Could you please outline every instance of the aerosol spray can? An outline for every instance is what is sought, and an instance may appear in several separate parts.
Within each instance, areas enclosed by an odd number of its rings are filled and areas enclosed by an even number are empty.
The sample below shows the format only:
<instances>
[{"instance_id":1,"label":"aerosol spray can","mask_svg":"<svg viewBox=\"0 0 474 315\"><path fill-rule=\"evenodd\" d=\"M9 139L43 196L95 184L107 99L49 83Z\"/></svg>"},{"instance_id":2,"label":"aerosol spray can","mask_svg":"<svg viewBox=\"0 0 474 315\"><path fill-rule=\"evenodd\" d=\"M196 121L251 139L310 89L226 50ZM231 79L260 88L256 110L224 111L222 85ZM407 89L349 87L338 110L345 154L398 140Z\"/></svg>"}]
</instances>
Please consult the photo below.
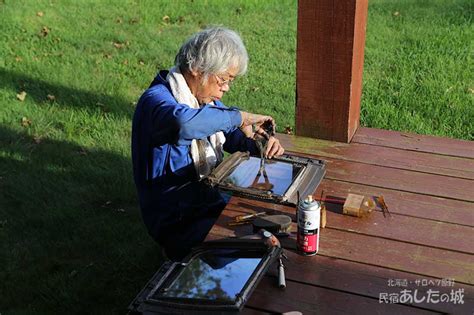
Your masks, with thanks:
<instances>
[{"instance_id":1,"label":"aerosol spray can","mask_svg":"<svg viewBox=\"0 0 474 315\"><path fill-rule=\"evenodd\" d=\"M315 255L318 251L319 247L319 239L320 217L320 203L312 199L314 198L309 194L303 202L300 201L298 206L297 223L297 248L300 254L307 256Z\"/></svg>"}]
</instances>

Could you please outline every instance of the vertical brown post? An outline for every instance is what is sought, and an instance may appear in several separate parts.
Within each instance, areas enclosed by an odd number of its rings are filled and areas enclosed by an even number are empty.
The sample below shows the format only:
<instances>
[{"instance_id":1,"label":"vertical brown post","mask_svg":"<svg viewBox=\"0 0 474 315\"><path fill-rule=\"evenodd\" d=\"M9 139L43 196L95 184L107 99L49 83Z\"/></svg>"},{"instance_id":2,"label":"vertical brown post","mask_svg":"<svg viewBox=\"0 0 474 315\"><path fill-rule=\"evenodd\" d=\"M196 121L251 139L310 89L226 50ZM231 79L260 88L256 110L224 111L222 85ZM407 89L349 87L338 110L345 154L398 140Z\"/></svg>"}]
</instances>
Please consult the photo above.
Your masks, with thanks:
<instances>
[{"instance_id":1,"label":"vertical brown post","mask_svg":"<svg viewBox=\"0 0 474 315\"><path fill-rule=\"evenodd\" d=\"M363 66L368 0L298 0L297 48L297 93L296 116L296 133L299 135L349 143L359 124Z\"/></svg>"}]
</instances>

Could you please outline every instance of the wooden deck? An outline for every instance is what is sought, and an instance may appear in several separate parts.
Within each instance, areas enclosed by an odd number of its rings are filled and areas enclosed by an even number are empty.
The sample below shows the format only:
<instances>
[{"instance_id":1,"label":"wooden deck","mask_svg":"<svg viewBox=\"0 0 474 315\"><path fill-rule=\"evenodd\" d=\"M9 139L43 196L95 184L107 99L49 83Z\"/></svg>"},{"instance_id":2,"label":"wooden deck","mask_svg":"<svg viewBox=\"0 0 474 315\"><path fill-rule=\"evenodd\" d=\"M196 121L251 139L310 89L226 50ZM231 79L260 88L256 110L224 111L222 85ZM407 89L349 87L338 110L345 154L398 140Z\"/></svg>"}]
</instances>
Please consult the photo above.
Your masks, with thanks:
<instances>
[{"instance_id":1,"label":"wooden deck","mask_svg":"<svg viewBox=\"0 0 474 315\"><path fill-rule=\"evenodd\" d=\"M338 143L294 136L280 135L286 150L323 159L327 162L327 175L314 195L318 197L324 189L324 195L345 198L349 192L370 195L383 195L391 213L391 218L386 218L378 211L363 219L343 215L340 205L328 204L327 227L321 230L319 254L312 257L296 255L294 234L282 242L289 259L286 272L287 287L284 291L276 287L276 267L272 268L256 289L243 313L281 313L298 310L304 314L412 314L439 313L472 314L474 309L474 142L441 138L374 129L360 128L350 144ZM227 223L234 215L270 210L291 215L294 221L295 208L233 197L209 235L208 239L251 234L251 226L228 227ZM387 299L401 297L401 290L409 290L405 296L417 300L403 303L385 303L380 301L387 295ZM453 302L456 292L461 295L463 304ZM454 286L446 286L450 282L442 279L454 279ZM449 302L440 301L448 296Z\"/></svg>"}]
</instances>

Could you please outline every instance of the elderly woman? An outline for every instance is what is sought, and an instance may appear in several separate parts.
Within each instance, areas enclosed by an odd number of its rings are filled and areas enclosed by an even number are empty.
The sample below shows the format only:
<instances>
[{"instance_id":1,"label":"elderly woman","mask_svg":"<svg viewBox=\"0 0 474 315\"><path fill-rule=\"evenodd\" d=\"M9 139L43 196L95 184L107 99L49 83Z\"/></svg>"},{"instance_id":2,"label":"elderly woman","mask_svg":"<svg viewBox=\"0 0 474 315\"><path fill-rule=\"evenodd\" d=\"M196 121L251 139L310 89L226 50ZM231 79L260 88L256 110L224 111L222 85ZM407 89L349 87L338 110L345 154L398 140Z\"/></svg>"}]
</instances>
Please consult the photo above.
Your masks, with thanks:
<instances>
[{"instance_id":1,"label":"elderly woman","mask_svg":"<svg viewBox=\"0 0 474 315\"><path fill-rule=\"evenodd\" d=\"M209 28L194 35L183 44L175 58L175 66L168 71L160 71L149 87L140 98L133 118L132 135L132 151L134 178L137 187L143 219L149 233L162 247L169 258L175 260L183 258L192 247L202 242L226 204L219 191L200 182L201 177L208 175L223 158L223 150L232 153L236 151L249 151L253 154L259 153L253 137L253 130L263 133L260 125L274 122L270 116L259 115L241 111L233 107L227 108L221 101L223 96L230 88L235 78L246 73L248 59L247 52L239 36L233 31L223 28ZM283 154L284 150L277 139L267 135L268 143L265 155L269 158Z\"/></svg>"}]
</instances>

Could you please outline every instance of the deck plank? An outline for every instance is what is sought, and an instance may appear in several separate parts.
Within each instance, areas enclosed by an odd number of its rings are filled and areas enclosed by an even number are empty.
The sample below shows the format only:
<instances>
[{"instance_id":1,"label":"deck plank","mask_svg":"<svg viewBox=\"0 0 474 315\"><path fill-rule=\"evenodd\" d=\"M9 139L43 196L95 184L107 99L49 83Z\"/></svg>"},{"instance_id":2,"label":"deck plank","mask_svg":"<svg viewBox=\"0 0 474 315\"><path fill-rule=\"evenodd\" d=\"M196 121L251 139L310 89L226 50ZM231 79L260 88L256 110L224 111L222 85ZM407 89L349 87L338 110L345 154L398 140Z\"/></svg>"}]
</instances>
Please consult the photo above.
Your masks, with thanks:
<instances>
[{"instance_id":1,"label":"deck plank","mask_svg":"<svg viewBox=\"0 0 474 315\"><path fill-rule=\"evenodd\" d=\"M426 314L439 313L403 305L395 304L382 304L376 299L370 298L329 289L300 283L291 281L287 281L287 286L285 290L279 289L275 284L277 278L269 277L264 277L259 285L253 293L247 305L267 310L271 312L280 313L295 311L299 311L305 314L367 314L367 310L370 309L371 314Z\"/></svg>"},{"instance_id":2,"label":"deck plank","mask_svg":"<svg viewBox=\"0 0 474 315\"><path fill-rule=\"evenodd\" d=\"M365 164L361 163L336 160L327 160L327 171L326 178L372 186L422 194L441 197L463 201L474 202L474 187L472 180L450 177L439 175L421 173L412 171L395 169L384 167Z\"/></svg>"},{"instance_id":3,"label":"deck plank","mask_svg":"<svg viewBox=\"0 0 474 315\"><path fill-rule=\"evenodd\" d=\"M295 152L313 155L318 157L357 162L380 166L387 166L394 168L449 176L470 179L474 179L474 159L456 157L432 154L422 152L408 151L399 148L379 147L373 145L361 143L353 143L349 144L333 142L325 140L316 139L279 134L278 136L286 151Z\"/></svg>"},{"instance_id":4,"label":"deck plank","mask_svg":"<svg viewBox=\"0 0 474 315\"><path fill-rule=\"evenodd\" d=\"M360 143L369 144L375 146L382 146L395 148L399 148L405 150L409 150L453 156L470 158L474 158L474 142L472 141L463 140L440 137L401 132L371 128L360 127L357 131L352 140L352 143Z\"/></svg>"},{"instance_id":5,"label":"deck plank","mask_svg":"<svg viewBox=\"0 0 474 315\"><path fill-rule=\"evenodd\" d=\"M474 257L467 254L391 240L379 238L338 230L328 228L321 232L321 245L320 254L330 257L337 257L348 260L409 272L420 275L444 278L452 278L461 283L474 285Z\"/></svg>"},{"instance_id":6,"label":"deck plank","mask_svg":"<svg viewBox=\"0 0 474 315\"><path fill-rule=\"evenodd\" d=\"M318 255L310 257L305 257L297 254L292 251L287 250L286 253L289 258L286 262L286 277L294 281L310 284L350 293L357 294L379 299L381 293L394 294L400 294L401 290L407 289L414 293L416 289L420 296L427 296L427 291L431 288L437 290L441 294L446 293L450 294L451 290L464 290L464 304L444 303L435 306L431 303L425 300L416 304L416 306L448 313L469 313L471 306L474 305L474 287L455 283L454 286L441 286L442 280L429 277L422 277L404 272L396 271L385 268L370 266L350 261ZM402 281L406 279L406 286L399 285L395 287L394 283L397 279ZM423 284L425 283L435 283L429 286ZM275 276L277 271L272 271Z\"/></svg>"},{"instance_id":7,"label":"deck plank","mask_svg":"<svg viewBox=\"0 0 474 315\"><path fill-rule=\"evenodd\" d=\"M433 154L423 154L426 158L415 157L411 161L409 157L413 155L420 155L420 153L400 150L395 150L397 154L381 149L375 154L372 150L359 148L354 151L358 144L342 144L319 140L283 135L279 135L284 146L290 151L296 151L301 155L315 156L327 162L327 173L326 178L403 191L474 202L474 186L471 182L474 178L474 160L445 157L445 161L439 162L440 157ZM352 157L351 152L356 152L357 157ZM384 151L385 157L377 158ZM449 163L448 159L455 159ZM339 152L334 155L334 151ZM403 154L406 156L404 161Z\"/></svg>"},{"instance_id":8,"label":"deck plank","mask_svg":"<svg viewBox=\"0 0 474 315\"><path fill-rule=\"evenodd\" d=\"M383 196L391 213L421 218L455 224L474 226L474 203L437 197L377 187L367 186L360 184L343 182L336 180L324 179L314 195L318 197L323 193L326 196L346 199L348 193L360 194L370 196Z\"/></svg>"},{"instance_id":9,"label":"deck plank","mask_svg":"<svg viewBox=\"0 0 474 315\"><path fill-rule=\"evenodd\" d=\"M251 307L247 306L242 309L242 311L238 314L247 315L255 315L268 314L272 314L268 311L266 311L262 310L253 308Z\"/></svg>"},{"instance_id":10,"label":"deck plank","mask_svg":"<svg viewBox=\"0 0 474 315\"><path fill-rule=\"evenodd\" d=\"M385 218L381 212L375 212L366 218L359 218L342 215L331 211L327 211L327 228L335 228L360 234L368 235L406 242L448 250L454 250L470 254L474 254L474 248L471 241L466 239L466 235L474 235L474 228L440 222L436 222L393 214L390 218Z\"/></svg>"},{"instance_id":11,"label":"deck plank","mask_svg":"<svg viewBox=\"0 0 474 315\"><path fill-rule=\"evenodd\" d=\"M466 239L466 235L473 235L474 228L467 226L434 221L394 214L390 217L385 218L381 211L375 211L366 217L360 218L344 215L339 211L340 204L333 208L332 205L328 205L327 218L327 227L375 237L389 239L437 248L467 253L474 254L474 248L469 239ZM242 198L232 198L226 209L221 219L227 220L221 224L226 224L231 221L231 217L244 213L249 213L248 203ZM256 212L265 211L269 213L280 213L288 215L295 221L295 209L292 207L279 207L265 208L269 203L254 201L253 204L261 207Z\"/></svg>"}]
</instances>

